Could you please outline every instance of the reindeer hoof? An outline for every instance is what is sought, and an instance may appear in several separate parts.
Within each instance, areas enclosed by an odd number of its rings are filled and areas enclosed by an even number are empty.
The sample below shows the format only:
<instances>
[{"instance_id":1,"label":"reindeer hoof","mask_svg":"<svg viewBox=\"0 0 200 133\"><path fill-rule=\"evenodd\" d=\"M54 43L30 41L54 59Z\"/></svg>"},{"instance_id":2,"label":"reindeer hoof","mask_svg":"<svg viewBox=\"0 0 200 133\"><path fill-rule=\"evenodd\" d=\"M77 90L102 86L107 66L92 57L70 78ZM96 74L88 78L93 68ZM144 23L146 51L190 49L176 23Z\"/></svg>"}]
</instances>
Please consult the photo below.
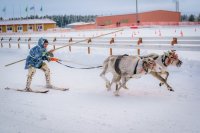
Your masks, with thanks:
<instances>
[{"instance_id":1,"label":"reindeer hoof","mask_svg":"<svg viewBox=\"0 0 200 133\"><path fill-rule=\"evenodd\" d=\"M159 83L160 88L164 83Z\"/></svg>"},{"instance_id":2,"label":"reindeer hoof","mask_svg":"<svg viewBox=\"0 0 200 133\"><path fill-rule=\"evenodd\" d=\"M125 86L124 89L128 90L127 86L126 88Z\"/></svg>"},{"instance_id":3,"label":"reindeer hoof","mask_svg":"<svg viewBox=\"0 0 200 133\"><path fill-rule=\"evenodd\" d=\"M114 92L115 97L116 96L121 96L116 92Z\"/></svg>"},{"instance_id":4,"label":"reindeer hoof","mask_svg":"<svg viewBox=\"0 0 200 133\"><path fill-rule=\"evenodd\" d=\"M171 87L167 89L170 91L175 91L171 88Z\"/></svg>"},{"instance_id":5,"label":"reindeer hoof","mask_svg":"<svg viewBox=\"0 0 200 133\"><path fill-rule=\"evenodd\" d=\"M116 97L117 95L117 97L121 95L117 94L115 94Z\"/></svg>"},{"instance_id":6,"label":"reindeer hoof","mask_svg":"<svg viewBox=\"0 0 200 133\"><path fill-rule=\"evenodd\" d=\"M110 91L111 89L112 88L107 88L107 91Z\"/></svg>"}]
</instances>

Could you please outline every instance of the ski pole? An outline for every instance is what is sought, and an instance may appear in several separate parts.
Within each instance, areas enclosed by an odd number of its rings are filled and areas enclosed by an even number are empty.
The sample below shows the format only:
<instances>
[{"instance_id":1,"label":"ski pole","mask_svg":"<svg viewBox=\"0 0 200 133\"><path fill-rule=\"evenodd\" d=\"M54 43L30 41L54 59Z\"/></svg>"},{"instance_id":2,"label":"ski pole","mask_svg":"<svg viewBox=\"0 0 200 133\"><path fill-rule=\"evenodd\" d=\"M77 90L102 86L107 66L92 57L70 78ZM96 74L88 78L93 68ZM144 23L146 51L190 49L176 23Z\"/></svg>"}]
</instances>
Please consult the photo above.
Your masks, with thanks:
<instances>
[{"instance_id":1,"label":"ski pole","mask_svg":"<svg viewBox=\"0 0 200 133\"><path fill-rule=\"evenodd\" d=\"M5 67L18 63L23 61L27 59L22 59L8 64L6 65L5 66Z\"/></svg>"}]
</instances>

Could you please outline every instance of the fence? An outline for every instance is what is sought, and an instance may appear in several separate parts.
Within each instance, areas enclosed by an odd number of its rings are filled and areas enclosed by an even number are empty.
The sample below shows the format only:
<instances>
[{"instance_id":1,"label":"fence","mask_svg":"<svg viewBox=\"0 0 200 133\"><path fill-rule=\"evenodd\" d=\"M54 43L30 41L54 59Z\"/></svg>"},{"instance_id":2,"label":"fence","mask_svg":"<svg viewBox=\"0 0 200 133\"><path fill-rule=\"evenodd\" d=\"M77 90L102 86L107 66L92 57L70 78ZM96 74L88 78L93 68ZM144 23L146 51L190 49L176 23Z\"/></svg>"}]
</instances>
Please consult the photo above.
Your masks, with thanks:
<instances>
[{"instance_id":1,"label":"fence","mask_svg":"<svg viewBox=\"0 0 200 133\"><path fill-rule=\"evenodd\" d=\"M53 49L54 49L59 46L62 46L68 44L77 42L83 40L87 40L74 45L68 46L68 50L72 52L72 47L87 47L88 54L92 53L91 52L91 48L93 47L102 48L109 48L109 52L111 56L113 54L112 49L114 48L133 49L137 49L138 53L139 56L140 54L140 49L148 49L163 50L167 50L171 49L185 51L200 51L200 36L193 36L189 37L136 37L132 38L128 37L106 37L96 38L92 39L92 37L47 37L48 40L50 45L52 45ZM23 45L28 45L26 46L30 49L32 45L33 45L37 44L39 37L1 37L1 48L3 48L6 44L10 49L13 45L17 45L18 49L19 48Z\"/></svg>"},{"instance_id":2,"label":"fence","mask_svg":"<svg viewBox=\"0 0 200 133\"><path fill-rule=\"evenodd\" d=\"M102 26L97 26L96 24L90 25L80 25L76 27L73 28L77 30L94 29L107 29L111 28L124 27L144 27L159 26L177 26L175 27L180 26L199 26L200 24L200 22L140 22L140 24L139 25L134 23L121 23L120 26L115 25L117 24L113 24Z\"/></svg>"}]
</instances>

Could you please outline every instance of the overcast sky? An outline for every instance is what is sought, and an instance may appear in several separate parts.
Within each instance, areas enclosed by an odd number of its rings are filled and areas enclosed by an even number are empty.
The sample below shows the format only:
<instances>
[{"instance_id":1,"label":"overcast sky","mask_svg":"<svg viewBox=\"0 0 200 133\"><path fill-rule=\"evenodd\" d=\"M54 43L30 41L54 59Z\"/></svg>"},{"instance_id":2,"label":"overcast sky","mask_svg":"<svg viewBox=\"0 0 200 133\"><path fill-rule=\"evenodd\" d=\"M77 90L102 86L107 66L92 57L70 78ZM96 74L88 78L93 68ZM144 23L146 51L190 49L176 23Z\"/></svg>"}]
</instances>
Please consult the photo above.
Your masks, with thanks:
<instances>
[{"instance_id":1,"label":"overcast sky","mask_svg":"<svg viewBox=\"0 0 200 133\"><path fill-rule=\"evenodd\" d=\"M3 18L16 17L21 17L19 16L25 17L27 14L24 9L28 6L29 10L28 9L28 15L34 15L34 10L30 10L30 9L33 5L35 8L35 14L42 16L47 14L50 15L64 15L64 14L68 15L72 14L79 15L105 15L122 14L135 13L135 6L136 0L0 0L0 14ZM168 10L175 11L175 0L138 0L138 6L139 12L142 12L154 10ZM198 15L200 12L200 0L179 0L180 5L179 9L182 14L194 14ZM40 9L42 5L43 10L41 13ZM3 10L6 6L6 10L4 13Z\"/></svg>"}]
</instances>

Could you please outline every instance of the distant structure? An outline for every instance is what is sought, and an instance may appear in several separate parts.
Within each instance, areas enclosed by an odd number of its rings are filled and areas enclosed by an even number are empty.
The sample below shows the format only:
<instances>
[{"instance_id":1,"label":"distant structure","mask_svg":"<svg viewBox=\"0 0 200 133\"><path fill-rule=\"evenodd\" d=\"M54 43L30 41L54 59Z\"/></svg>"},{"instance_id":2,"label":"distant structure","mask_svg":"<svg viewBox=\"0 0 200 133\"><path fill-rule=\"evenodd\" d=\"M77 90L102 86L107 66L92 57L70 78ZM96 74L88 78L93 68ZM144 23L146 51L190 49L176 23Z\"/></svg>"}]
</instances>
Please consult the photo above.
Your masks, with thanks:
<instances>
[{"instance_id":1,"label":"distant structure","mask_svg":"<svg viewBox=\"0 0 200 133\"><path fill-rule=\"evenodd\" d=\"M122 24L134 24L132 25L147 23L151 23L174 22L180 22L181 13L179 12L172 11L160 10L156 10L154 11L145 12L141 13L140 14L139 12L137 17L136 14L127 14L121 15L103 16L98 16L96 19L96 25L99 26L104 26L116 24L116 26L120 26Z\"/></svg>"},{"instance_id":2,"label":"distant structure","mask_svg":"<svg viewBox=\"0 0 200 133\"><path fill-rule=\"evenodd\" d=\"M41 31L45 31L49 29L56 28L56 22L52 20L48 19L26 19L22 20L4 20L0 21L0 33L9 33L22 32L26 32Z\"/></svg>"},{"instance_id":3,"label":"distant structure","mask_svg":"<svg viewBox=\"0 0 200 133\"><path fill-rule=\"evenodd\" d=\"M75 22L77 23L72 23L67 25L66 28L71 28L78 29L80 27L85 27L83 26L88 27L90 26L93 25L91 26L95 25L95 22L87 22L89 23L83 22Z\"/></svg>"}]
</instances>

